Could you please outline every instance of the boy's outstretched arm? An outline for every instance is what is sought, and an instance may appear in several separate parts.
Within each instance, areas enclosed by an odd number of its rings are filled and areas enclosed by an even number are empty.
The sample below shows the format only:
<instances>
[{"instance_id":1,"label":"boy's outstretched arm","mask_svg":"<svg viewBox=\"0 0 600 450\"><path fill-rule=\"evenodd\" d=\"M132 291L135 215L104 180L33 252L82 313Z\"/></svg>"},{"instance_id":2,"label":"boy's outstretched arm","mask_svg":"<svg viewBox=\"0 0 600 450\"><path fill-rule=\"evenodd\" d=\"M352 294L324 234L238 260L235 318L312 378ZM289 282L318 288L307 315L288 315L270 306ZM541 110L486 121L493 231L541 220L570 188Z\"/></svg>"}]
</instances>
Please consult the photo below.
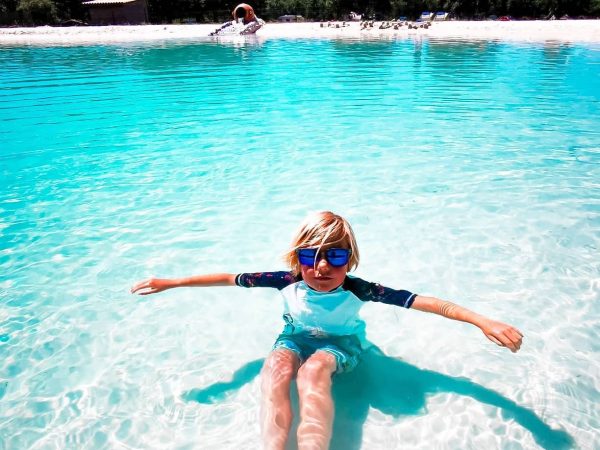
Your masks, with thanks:
<instances>
[{"instance_id":1,"label":"boy's outstretched arm","mask_svg":"<svg viewBox=\"0 0 600 450\"><path fill-rule=\"evenodd\" d=\"M513 352L518 351L522 343L523 334L517 329L510 325L490 319L453 303L433 297L427 297L417 295L411 307L411 308L426 312L434 313L451 319L470 323L480 328L487 338L498 345L509 348Z\"/></svg>"},{"instance_id":2,"label":"boy's outstretched arm","mask_svg":"<svg viewBox=\"0 0 600 450\"><path fill-rule=\"evenodd\" d=\"M146 295L160 292L169 289L177 287L193 287L216 286L235 286L235 282L236 274L222 273L213 274L199 275L189 277L173 279L166 279L152 278L136 283L131 289L131 293L142 295Z\"/></svg>"}]
</instances>

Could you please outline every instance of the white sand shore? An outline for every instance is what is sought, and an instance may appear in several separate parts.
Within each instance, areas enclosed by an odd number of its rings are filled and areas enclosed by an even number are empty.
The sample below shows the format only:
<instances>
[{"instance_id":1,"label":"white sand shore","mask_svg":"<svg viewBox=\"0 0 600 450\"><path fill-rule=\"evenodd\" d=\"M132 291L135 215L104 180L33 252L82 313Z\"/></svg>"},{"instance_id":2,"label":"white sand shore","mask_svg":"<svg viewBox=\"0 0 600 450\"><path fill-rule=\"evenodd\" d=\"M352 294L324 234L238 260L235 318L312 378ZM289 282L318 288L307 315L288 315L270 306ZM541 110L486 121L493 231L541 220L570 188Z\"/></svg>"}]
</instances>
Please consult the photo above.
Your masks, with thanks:
<instances>
[{"instance_id":1,"label":"white sand shore","mask_svg":"<svg viewBox=\"0 0 600 450\"><path fill-rule=\"evenodd\" d=\"M475 40L501 40L535 42L549 41L591 43L600 43L600 20L569 20L565 21L515 21L511 22L475 21L462 21L434 22L429 29L409 29L406 25L397 30L392 28L379 29L380 21L374 27L362 31L359 23L355 22L343 28L340 21L333 23L329 26L311 22L305 23L270 23L257 32L255 39L290 38L375 39L399 39L413 37L424 37ZM155 25L131 26L75 27L0 28L0 46L13 45L72 45L102 43L116 43L182 39L207 40L232 38L210 38L207 34L217 28L218 24L204 24L202 25ZM236 37L233 39L244 39L244 37Z\"/></svg>"}]
</instances>

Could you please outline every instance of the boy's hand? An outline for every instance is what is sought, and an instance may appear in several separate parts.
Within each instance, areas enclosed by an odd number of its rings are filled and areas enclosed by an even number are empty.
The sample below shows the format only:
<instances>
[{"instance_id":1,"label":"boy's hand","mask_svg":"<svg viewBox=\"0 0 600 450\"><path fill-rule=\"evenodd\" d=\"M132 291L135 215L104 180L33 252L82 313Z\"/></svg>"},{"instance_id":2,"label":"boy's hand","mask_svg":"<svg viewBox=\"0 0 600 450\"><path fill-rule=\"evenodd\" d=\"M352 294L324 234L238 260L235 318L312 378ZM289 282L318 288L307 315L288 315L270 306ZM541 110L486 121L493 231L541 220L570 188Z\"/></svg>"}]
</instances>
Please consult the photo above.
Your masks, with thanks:
<instances>
[{"instance_id":1,"label":"boy's hand","mask_svg":"<svg viewBox=\"0 0 600 450\"><path fill-rule=\"evenodd\" d=\"M134 285L131 289L132 294L146 295L160 292L173 287L171 280L167 279L161 279L151 278L140 282Z\"/></svg>"},{"instance_id":2,"label":"boy's hand","mask_svg":"<svg viewBox=\"0 0 600 450\"><path fill-rule=\"evenodd\" d=\"M518 351L520 348L522 343L523 335L519 330L514 327L504 323L487 319L480 327L482 331L488 339L500 346L509 348L513 353Z\"/></svg>"}]
</instances>

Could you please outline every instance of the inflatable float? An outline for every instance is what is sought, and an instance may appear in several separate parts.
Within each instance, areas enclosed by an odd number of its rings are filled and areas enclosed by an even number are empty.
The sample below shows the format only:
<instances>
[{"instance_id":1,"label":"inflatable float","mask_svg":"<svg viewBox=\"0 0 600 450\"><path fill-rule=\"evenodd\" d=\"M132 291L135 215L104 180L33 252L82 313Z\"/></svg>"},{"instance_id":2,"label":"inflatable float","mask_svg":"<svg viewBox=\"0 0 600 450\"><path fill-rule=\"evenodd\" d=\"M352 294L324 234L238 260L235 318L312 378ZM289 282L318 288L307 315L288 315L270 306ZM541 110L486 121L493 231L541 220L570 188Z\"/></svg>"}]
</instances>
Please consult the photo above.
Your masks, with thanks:
<instances>
[{"instance_id":1,"label":"inflatable float","mask_svg":"<svg viewBox=\"0 0 600 450\"><path fill-rule=\"evenodd\" d=\"M219 28L213 32L209 33L210 36L221 36L244 35L248 35L256 33L264 24L265 22L256 16L253 9L249 4L242 3L237 5L232 12L233 20L225 23Z\"/></svg>"}]
</instances>

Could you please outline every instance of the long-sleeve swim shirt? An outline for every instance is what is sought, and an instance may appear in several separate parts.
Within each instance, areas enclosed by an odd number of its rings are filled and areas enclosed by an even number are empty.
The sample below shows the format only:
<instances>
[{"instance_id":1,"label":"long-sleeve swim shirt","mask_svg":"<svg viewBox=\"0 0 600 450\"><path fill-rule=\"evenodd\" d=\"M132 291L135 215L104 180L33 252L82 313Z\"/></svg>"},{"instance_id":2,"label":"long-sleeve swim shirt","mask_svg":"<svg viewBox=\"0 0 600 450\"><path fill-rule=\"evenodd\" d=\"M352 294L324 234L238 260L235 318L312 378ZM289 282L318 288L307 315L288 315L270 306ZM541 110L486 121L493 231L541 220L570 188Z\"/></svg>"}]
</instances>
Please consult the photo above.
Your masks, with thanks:
<instances>
[{"instance_id":1,"label":"long-sleeve swim shirt","mask_svg":"<svg viewBox=\"0 0 600 450\"><path fill-rule=\"evenodd\" d=\"M309 287L300 277L296 277L289 271L244 273L237 275L235 281L238 286L247 287L266 287L278 289L284 297L284 313L283 317L286 324L286 332L293 334L300 333L307 333L314 336L343 335L356 335L362 338L365 333L365 323L359 316L359 312L365 302L372 301L410 308L417 294L404 290L397 290L364 280L357 277L347 275L342 285L332 291L326 292L317 291Z\"/></svg>"}]
</instances>

